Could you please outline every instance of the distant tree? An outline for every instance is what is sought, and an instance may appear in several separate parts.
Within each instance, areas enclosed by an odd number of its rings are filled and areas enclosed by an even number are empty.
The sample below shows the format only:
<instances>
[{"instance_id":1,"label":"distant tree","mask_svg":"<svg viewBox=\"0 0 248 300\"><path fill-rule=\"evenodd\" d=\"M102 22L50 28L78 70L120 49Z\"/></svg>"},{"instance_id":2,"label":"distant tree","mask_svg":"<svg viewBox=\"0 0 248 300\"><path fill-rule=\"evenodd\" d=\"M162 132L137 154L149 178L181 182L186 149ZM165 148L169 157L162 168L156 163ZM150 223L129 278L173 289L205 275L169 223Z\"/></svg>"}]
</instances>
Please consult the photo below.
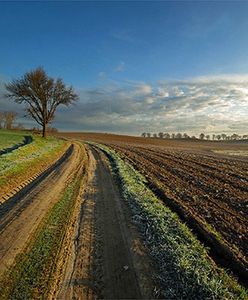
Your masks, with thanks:
<instances>
[{"instance_id":1,"label":"distant tree","mask_svg":"<svg viewBox=\"0 0 248 300\"><path fill-rule=\"evenodd\" d=\"M248 135L244 135L243 134L242 139L248 139Z\"/></svg>"},{"instance_id":2,"label":"distant tree","mask_svg":"<svg viewBox=\"0 0 248 300\"><path fill-rule=\"evenodd\" d=\"M151 137L151 133L146 133L146 135L149 139Z\"/></svg>"},{"instance_id":3,"label":"distant tree","mask_svg":"<svg viewBox=\"0 0 248 300\"><path fill-rule=\"evenodd\" d=\"M202 132L199 136L200 139L203 140L205 136L204 132L203 134Z\"/></svg>"},{"instance_id":4,"label":"distant tree","mask_svg":"<svg viewBox=\"0 0 248 300\"><path fill-rule=\"evenodd\" d=\"M170 139L170 134L168 133L164 133L164 138L166 139Z\"/></svg>"},{"instance_id":5,"label":"distant tree","mask_svg":"<svg viewBox=\"0 0 248 300\"><path fill-rule=\"evenodd\" d=\"M193 135L192 137L191 135L191 139L196 139L196 136Z\"/></svg>"},{"instance_id":6,"label":"distant tree","mask_svg":"<svg viewBox=\"0 0 248 300\"><path fill-rule=\"evenodd\" d=\"M234 133L234 134L231 135L231 139L233 140L237 140L239 137L239 135Z\"/></svg>"},{"instance_id":7,"label":"distant tree","mask_svg":"<svg viewBox=\"0 0 248 300\"><path fill-rule=\"evenodd\" d=\"M142 135L140 136L145 138L146 137L146 133L145 132L141 134Z\"/></svg>"},{"instance_id":8,"label":"distant tree","mask_svg":"<svg viewBox=\"0 0 248 300\"><path fill-rule=\"evenodd\" d=\"M13 128L13 124L17 116L17 113L16 113L12 111L7 111L9 112L4 112L4 128L9 130Z\"/></svg>"},{"instance_id":9,"label":"distant tree","mask_svg":"<svg viewBox=\"0 0 248 300\"><path fill-rule=\"evenodd\" d=\"M226 140L227 135L223 133L222 135L221 133L221 138L224 140Z\"/></svg>"},{"instance_id":10,"label":"distant tree","mask_svg":"<svg viewBox=\"0 0 248 300\"><path fill-rule=\"evenodd\" d=\"M157 138L157 134L155 132L153 135L153 138Z\"/></svg>"},{"instance_id":11,"label":"distant tree","mask_svg":"<svg viewBox=\"0 0 248 300\"><path fill-rule=\"evenodd\" d=\"M163 132L159 132L158 135L159 138L162 139L163 139L164 135Z\"/></svg>"},{"instance_id":12,"label":"distant tree","mask_svg":"<svg viewBox=\"0 0 248 300\"><path fill-rule=\"evenodd\" d=\"M183 136L184 139L188 139L189 137L190 136L186 133L184 133Z\"/></svg>"},{"instance_id":13,"label":"distant tree","mask_svg":"<svg viewBox=\"0 0 248 300\"><path fill-rule=\"evenodd\" d=\"M56 109L60 105L65 105L67 106L77 100L78 98L77 94L74 92L72 87L66 87L62 80L63 79L54 79L48 76L42 68L38 68L34 70L26 73L21 79L15 80L8 84L6 84L6 88L8 92L7 97L14 100L18 103L26 103L26 110L29 116L31 116L38 124L42 126L42 136L46 138L47 127L50 122L54 119Z\"/></svg>"},{"instance_id":14,"label":"distant tree","mask_svg":"<svg viewBox=\"0 0 248 300\"><path fill-rule=\"evenodd\" d=\"M176 136L177 139L182 139L182 134L181 133L177 133Z\"/></svg>"},{"instance_id":15,"label":"distant tree","mask_svg":"<svg viewBox=\"0 0 248 300\"><path fill-rule=\"evenodd\" d=\"M210 135L206 135L206 139L209 140L210 140Z\"/></svg>"},{"instance_id":16,"label":"distant tree","mask_svg":"<svg viewBox=\"0 0 248 300\"><path fill-rule=\"evenodd\" d=\"M171 136L172 139L175 139L176 134L174 133L172 133Z\"/></svg>"},{"instance_id":17,"label":"distant tree","mask_svg":"<svg viewBox=\"0 0 248 300\"><path fill-rule=\"evenodd\" d=\"M221 139L221 135L216 135L217 140L219 141Z\"/></svg>"},{"instance_id":18,"label":"distant tree","mask_svg":"<svg viewBox=\"0 0 248 300\"><path fill-rule=\"evenodd\" d=\"M214 133L212 136L212 140L215 140L215 136L216 137Z\"/></svg>"}]
</instances>

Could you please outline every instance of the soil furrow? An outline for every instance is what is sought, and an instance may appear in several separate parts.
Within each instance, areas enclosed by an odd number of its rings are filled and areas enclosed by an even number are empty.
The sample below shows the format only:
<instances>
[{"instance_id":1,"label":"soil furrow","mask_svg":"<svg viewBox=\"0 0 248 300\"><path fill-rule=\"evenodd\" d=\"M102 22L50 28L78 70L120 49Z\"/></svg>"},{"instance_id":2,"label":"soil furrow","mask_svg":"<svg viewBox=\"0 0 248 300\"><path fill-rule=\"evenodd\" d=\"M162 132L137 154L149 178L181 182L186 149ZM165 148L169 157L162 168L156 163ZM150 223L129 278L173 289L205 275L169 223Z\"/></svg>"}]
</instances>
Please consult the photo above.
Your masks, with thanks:
<instances>
[{"instance_id":1,"label":"soil furrow","mask_svg":"<svg viewBox=\"0 0 248 300\"><path fill-rule=\"evenodd\" d=\"M200 219L200 223L213 226L217 233L221 235L224 241L236 254L237 258L247 265L248 246L248 241L246 233L247 229L247 199L244 191L240 191L233 186L232 192L221 192L223 183L216 181L214 187L211 186L211 180L203 182L196 171L194 179L185 167L183 171L181 165L158 158L157 154L149 153L144 149L143 153L139 149L137 152L135 147L132 148L118 145L112 147L122 154L123 158L128 160L136 169L144 174L151 185L157 189L163 190L166 197L178 205L182 209L189 214L189 217L195 219L197 223ZM237 209L233 210L228 202L236 202ZM212 191L216 188L216 194ZM210 186L208 191L207 184ZM185 164L182 160L182 166ZM226 178L223 175L223 180Z\"/></svg>"}]
</instances>

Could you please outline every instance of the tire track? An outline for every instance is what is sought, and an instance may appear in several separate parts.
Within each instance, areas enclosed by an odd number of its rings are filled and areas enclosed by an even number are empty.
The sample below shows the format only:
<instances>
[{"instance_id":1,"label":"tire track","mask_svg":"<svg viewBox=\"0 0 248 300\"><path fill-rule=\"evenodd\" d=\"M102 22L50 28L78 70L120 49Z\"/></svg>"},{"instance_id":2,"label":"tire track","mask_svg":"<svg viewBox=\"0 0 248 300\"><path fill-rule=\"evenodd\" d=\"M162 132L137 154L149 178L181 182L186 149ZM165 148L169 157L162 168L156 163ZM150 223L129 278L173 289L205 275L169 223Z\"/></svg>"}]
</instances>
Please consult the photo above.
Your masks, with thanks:
<instances>
[{"instance_id":1,"label":"tire track","mask_svg":"<svg viewBox=\"0 0 248 300\"><path fill-rule=\"evenodd\" d=\"M111 173L108 160L105 154L91 147L89 154L91 164L90 169L90 178L81 205L77 229L75 233L74 242L66 267L66 271L58 295L57 299L148 299L152 298L153 288L151 277L154 271L136 230L131 223L131 217L127 207L123 203L118 187Z\"/></svg>"}]
</instances>

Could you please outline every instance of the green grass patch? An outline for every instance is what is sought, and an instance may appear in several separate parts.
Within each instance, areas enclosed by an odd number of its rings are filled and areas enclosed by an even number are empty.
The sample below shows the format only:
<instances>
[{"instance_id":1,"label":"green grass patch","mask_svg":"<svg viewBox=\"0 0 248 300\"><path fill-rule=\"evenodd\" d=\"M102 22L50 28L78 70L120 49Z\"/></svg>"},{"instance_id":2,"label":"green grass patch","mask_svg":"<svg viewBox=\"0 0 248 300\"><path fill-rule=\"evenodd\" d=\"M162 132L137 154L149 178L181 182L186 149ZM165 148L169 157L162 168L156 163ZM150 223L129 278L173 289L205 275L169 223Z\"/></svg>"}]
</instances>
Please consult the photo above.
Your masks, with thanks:
<instances>
[{"instance_id":1,"label":"green grass patch","mask_svg":"<svg viewBox=\"0 0 248 300\"><path fill-rule=\"evenodd\" d=\"M34 139L33 142L17 149L14 151L0 156L0 188L6 184L7 180L10 183L15 179L17 182L18 176L21 180L28 171L28 175L32 176L36 168L41 169L43 164L44 166L53 160L54 155L61 151L65 144L65 141L50 137L46 139L42 138L38 136L33 136Z\"/></svg>"},{"instance_id":2,"label":"green grass patch","mask_svg":"<svg viewBox=\"0 0 248 300\"><path fill-rule=\"evenodd\" d=\"M1 129L0 132L0 151L5 149L10 148L18 144L24 143L23 142L25 134L26 135L31 135L24 132L13 131Z\"/></svg>"},{"instance_id":3,"label":"green grass patch","mask_svg":"<svg viewBox=\"0 0 248 300\"><path fill-rule=\"evenodd\" d=\"M216 266L209 257L206 248L200 243L187 226L180 221L179 217L161 202L146 185L146 179L129 164L124 162L115 151L105 146L94 144L109 155L112 164L113 170L120 182L123 197L131 209L133 216L133 221L138 227L145 244L159 271L155 279L161 288L158 296L167 299L247 299L247 291L242 287L229 275L222 269Z\"/></svg>"},{"instance_id":4,"label":"green grass patch","mask_svg":"<svg viewBox=\"0 0 248 300\"><path fill-rule=\"evenodd\" d=\"M56 266L56 259L60 250L65 232L71 215L80 186L80 178L77 178L69 184L60 200L55 204L46 217L43 223L34 235L34 239L33 239L25 252L17 257L15 265L3 276L0 282L0 291L1 299L47 299L47 295L55 266Z\"/></svg>"}]
</instances>

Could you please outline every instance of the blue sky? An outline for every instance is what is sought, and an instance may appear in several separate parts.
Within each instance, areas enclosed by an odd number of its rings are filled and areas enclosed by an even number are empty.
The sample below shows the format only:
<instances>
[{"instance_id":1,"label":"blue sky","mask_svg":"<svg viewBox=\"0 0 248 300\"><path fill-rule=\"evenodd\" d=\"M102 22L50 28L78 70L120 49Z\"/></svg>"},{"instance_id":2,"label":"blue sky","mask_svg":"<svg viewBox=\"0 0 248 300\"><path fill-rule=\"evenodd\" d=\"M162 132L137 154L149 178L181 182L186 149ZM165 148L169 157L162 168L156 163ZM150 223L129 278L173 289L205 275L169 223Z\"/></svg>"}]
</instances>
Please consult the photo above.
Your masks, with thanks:
<instances>
[{"instance_id":1,"label":"blue sky","mask_svg":"<svg viewBox=\"0 0 248 300\"><path fill-rule=\"evenodd\" d=\"M80 95L80 100L77 109L73 108L66 113L61 109L54 124L61 129L78 130L108 131L124 133L138 134L142 128L146 131L189 131L196 134L197 130L212 132L220 130L228 131L239 130L244 133L248 125L242 113L248 112L247 104L246 85L248 78L248 37L247 33L248 23L248 2L225 2L147 1L130 2L110 1L89 2L0 2L0 79L2 83L20 76L25 72L38 66L43 66L49 75L63 78L66 83L73 85ZM224 122L227 115L227 126L217 123L220 119ZM75 121L65 120L69 112ZM211 85L211 95L207 93L206 85ZM197 93L192 97L192 82ZM230 115L234 111L234 101L236 113L230 120ZM189 124L193 116L195 125ZM5 102L1 109L8 109ZM204 124L198 122L205 118ZM221 83L222 90L218 89ZM214 108L210 103L215 103Z\"/></svg>"}]
</instances>

